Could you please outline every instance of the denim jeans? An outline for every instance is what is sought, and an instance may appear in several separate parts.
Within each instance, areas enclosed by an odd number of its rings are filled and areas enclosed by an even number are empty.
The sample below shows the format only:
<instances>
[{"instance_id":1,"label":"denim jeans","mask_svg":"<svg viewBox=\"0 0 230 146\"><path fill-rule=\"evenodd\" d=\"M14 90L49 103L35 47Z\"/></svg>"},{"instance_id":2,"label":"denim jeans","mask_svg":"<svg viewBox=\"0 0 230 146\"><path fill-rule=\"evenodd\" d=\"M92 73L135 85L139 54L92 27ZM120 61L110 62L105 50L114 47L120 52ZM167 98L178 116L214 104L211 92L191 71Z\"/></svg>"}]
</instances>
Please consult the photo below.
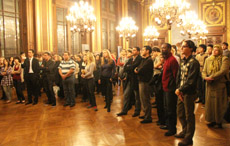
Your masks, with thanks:
<instances>
[{"instance_id":1,"label":"denim jeans","mask_svg":"<svg viewBox=\"0 0 230 146\"><path fill-rule=\"evenodd\" d=\"M75 104L75 100L74 96L75 97L74 85L75 81L74 83L75 79L73 75L69 77L64 80L63 81L63 85L64 93L66 100L66 104L74 105Z\"/></svg>"}]
</instances>

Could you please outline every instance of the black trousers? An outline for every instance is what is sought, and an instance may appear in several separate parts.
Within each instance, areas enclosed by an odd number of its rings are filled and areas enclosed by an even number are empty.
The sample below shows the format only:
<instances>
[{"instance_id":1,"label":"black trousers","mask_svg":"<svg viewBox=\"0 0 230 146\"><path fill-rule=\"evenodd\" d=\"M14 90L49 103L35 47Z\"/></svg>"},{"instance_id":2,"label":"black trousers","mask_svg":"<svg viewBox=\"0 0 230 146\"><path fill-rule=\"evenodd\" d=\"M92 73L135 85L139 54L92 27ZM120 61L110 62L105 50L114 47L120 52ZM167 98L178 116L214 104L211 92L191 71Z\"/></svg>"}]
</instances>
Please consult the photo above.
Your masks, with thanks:
<instances>
[{"instance_id":1,"label":"black trousers","mask_svg":"<svg viewBox=\"0 0 230 146\"><path fill-rule=\"evenodd\" d=\"M163 90L155 90L156 103L157 109L157 113L159 121L161 125L165 125L165 116L164 105L164 101Z\"/></svg>"},{"instance_id":2,"label":"black trousers","mask_svg":"<svg viewBox=\"0 0 230 146\"><path fill-rule=\"evenodd\" d=\"M86 79L82 79L81 81L82 85L82 91L83 97L82 95L82 100L85 101L88 99L89 99L87 91L87 83Z\"/></svg>"},{"instance_id":3,"label":"black trousers","mask_svg":"<svg viewBox=\"0 0 230 146\"><path fill-rule=\"evenodd\" d=\"M175 132L176 131L177 117L177 96L176 96L174 91L170 92L164 92L164 104L165 110L166 124L168 127L169 131Z\"/></svg>"},{"instance_id":4,"label":"black trousers","mask_svg":"<svg viewBox=\"0 0 230 146\"><path fill-rule=\"evenodd\" d=\"M107 109L110 109L111 105L111 101L113 96L112 85L112 81L111 83L110 78L103 78L102 76L101 80L102 88L105 94L106 104Z\"/></svg>"},{"instance_id":5,"label":"black trousers","mask_svg":"<svg viewBox=\"0 0 230 146\"><path fill-rule=\"evenodd\" d=\"M19 101L25 100L25 98L22 91L23 91L22 84L23 83L19 80L13 80L13 83L16 90L17 97Z\"/></svg>"},{"instance_id":6,"label":"black trousers","mask_svg":"<svg viewBox=\"0 0 230 146\"><path fill-rule=\"evenodd\" d=\"M88 97L90 101L90 105L92 106L96 106L96 101L94 93L95 89L95 84L93 83L95 83L93 78L89 79L86 79L86 84Z\"/></svg>"},{"instance_id":7,"label":"black trousers","mask_svg":"<svg viewBox=\"0 0 230 146\"><path fill-rule=\"evenodd\" d=\"M56 104L56 100L53 89L53 84L54 82L50 80L49 81L46 77L43 81L44 88L47 96L48 98L48 102L51 104Z\"/></svg>"},{"instance_id":8,"label":"black trousers","mask_svg":"<svg viewBox=\"0 0 230 146\"><path fill-rule=\"evenodd\" d=\"M26 78L27 90L28 98L28 102L32 102L32 96L34 96L34 102L37 103L38 101L39 87L38 89L39 82L38 84L39 80L38 76L37 76L33 73L31 73L27 75Z\"/></svg>"},{"instance_id":9,"label":"black trousers","mask_svg":"<svg viewBox=\"0 0 230 146\"><path fill-rule=\"evenodd\" d=\"M96 82L95 80L95 84L96 92L99 94L101 91L101 84L98 83L98 79Z\"/></svg>"}]
</instances>

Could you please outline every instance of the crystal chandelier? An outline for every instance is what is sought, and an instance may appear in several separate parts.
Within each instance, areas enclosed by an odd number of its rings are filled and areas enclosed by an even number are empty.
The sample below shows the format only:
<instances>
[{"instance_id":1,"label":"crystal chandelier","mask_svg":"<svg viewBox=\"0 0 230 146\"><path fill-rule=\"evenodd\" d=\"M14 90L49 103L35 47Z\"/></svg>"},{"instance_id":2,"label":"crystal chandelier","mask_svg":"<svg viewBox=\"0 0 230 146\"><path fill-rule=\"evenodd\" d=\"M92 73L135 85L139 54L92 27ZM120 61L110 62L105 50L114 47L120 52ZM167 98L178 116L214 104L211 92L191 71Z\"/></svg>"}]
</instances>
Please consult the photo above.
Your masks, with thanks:
<instances>
[{"instance_id":1,"label":"crystal chandelier","mask_svg":"<svg viewBox=\"0 0 230 146\"><path fill-rule=\"evenodd\" d=\"M145 41L154 41L158 40L159 35L160 35L156 28L154 27L156 26L148 26L145 30L143 36L145 37Z\"/></svg>"},{"instance_id":2,"label":"crystal chandelier","mask_svg":"<svg viewBox=\"0 0 230 146\"><path fill-rule=\"evenodd\" d=\"M156 0L156 2L151 5L153 6L150 6L150 13L155 19L155 23L160 26L162 27L163 26L166 24L168 25L168 29L171 29L171 25L175 22L176 23L181 23L181 19L179 19L179 16L185 13L186 10L190 8L190 4L188 3L184 0Z\"/></svg>"},{"instance_id":3,"label":"crystal chandelier","mask_svg":"<svg viewBox=\"0 0 230 146\"><path fill-rule=\"evenodd\" d=\"M192 39L200 40L204 40L207 39L207 36L206 36L208 33L207 27L204 23L204 22L200 20L198 21L197 21L195 25L196 29L196 34L193 38L192 36Z\"/></svg>"},{"instance_id":4,"label":"crystal chandelier","mask_svg":"<svg viewBox=\"0 0 230 146\"><path fill-rule=\"evenodd\" d=\"M135 37L137 32L138 32L138 27L136 25L134 20L130 17L126 17L122 18L122 19L119 24L120 25L116 27L116 29L119 33L120 38L121 37L124 37L127 41L130 38Z\"/></svg>"},{"instance_id":5,"label":"crystal chandelier","mask_svg":"<svg viewBox=\"0 0 230 146\"><path fill-rule=\"evenodd\" d=\"M185 14L179 16L180 19L182 20L181 23L178 23L177 26L181 28L181 32L180 30L181 35L183 35L183 36L187 34L189 37L190 39L192 35L196 35L198 33L197 30L196 22L198 21L198 17L196 13L193 11L186 11Z\"/></svg>"},{"instance_id":6,"label":"crystal chandelier","mask_svg":"<svg viewBox=\"0 0 230 146\"><path fill-rule=\"evenodd\" d=\"M71 27L70 28L71 32L90 32L94 31L95 27L96 18L94 14L94 8L87 3L89 2L85 2L81 0L79 3L75 3L75 5L70 8L70 12L68 16L67 17L66 15L67 21L69 21Z\"/></svg>"},{"instance_id":7,"label":"crystal chandelier","mask_svg":"<svg viewBox=\"0 0 230 146\"><path fill-rule=\"evenodd\" d=\"M199 20L197 14L193 11L189 11L185 12L185 14L180 16L181 21L182 19L181 23L178 23L177 26L180 27L181 27L181 32L180 30L181 35L186 35L186 34L190 37L188 38L197 39L206 39L206 35L208 32L206 28L206 26L203 21Z\"/></svg>"}]
</instances>

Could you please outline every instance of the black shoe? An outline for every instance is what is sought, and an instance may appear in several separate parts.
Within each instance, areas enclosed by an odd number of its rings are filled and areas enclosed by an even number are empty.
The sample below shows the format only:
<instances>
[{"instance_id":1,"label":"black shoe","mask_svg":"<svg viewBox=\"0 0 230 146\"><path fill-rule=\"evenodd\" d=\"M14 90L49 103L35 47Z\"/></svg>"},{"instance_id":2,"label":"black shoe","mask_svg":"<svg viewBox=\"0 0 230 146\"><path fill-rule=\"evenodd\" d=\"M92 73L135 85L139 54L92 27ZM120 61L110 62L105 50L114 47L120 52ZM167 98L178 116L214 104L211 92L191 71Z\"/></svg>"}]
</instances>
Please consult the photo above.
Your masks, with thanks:
<instances>
[{"instance_id":1,"label":"black shoe","mask_svg":"<svg viewBox=\"0 0 230 146\"><path fill-rule=\"evenodd\" d=\"M6 97L2 97L0 100L6 100Z\"/></svg>"},{"instance_id":2,"label":"black shoe","mask_svg":"<svg viewBox=\"0 0 230 146\"><path fill-rule=\"evenodd\" d=\"M223 128L222 125L222 123L217 123L218 128Z\"/></svg>"},{"instance_id":3,"label":"black shoe","mask_svg":"<svg viewBox=\"0 0 230 146\"><path fill-rule=\"evenodd\" d=\"M35 102L31 105L36 105L38 103L36 102Z\"/></svg>"},{"instance_id":4,"label":"black shoe","mask_svg":"<svg viewBox=\"0 0 230 146\"><path fill-rule=\"evenodd\" d=\"M186 135L182 132L179 133L175 135L174 136L174 137L179 138L184 138L185 136Z\"/></svg>"},{"instance_id":5,"label":"black shoe","mask_svg":"<svg viewBox=\"0 0 230 146\"><path fill-rule=\"evenodd\" d=\"M28 105L33 103L32 102L28 102L24 105Z\"/></svg>"},{"instance_id":6,"label":"black shoe","mask_svg":"<svg viewBox=\"0 0 230 146\"><path fill-rule=\"evenodd\" d=\"M152 105L156 105L156 102L153 102Z\"/></svg>"},{"instance_id":7,"label":"black shoe","mask_svg":"<svg viewBox=\"0 0 230 146\"><path fill-rule=\"evenodd\" d=\"M108 107L107 112L110 112L110 108L109 109Z\"/></svg>"},{"instance_id":8,"label":"black shoe","mask_svg":"<svg viewBox=\"0 0 230 146\"><path fill-rule=\"evenodd\" d=\"M159 121L156 122L158 127L159 126L161 125L161 122Z\"/></svg>"},{"instance_id":9,"label":"black shoe","mask_svg":"<svg viewBox=\"0 0 230 146\"><path fill-rule=\"evenodd\" d=\"M74 107L75 105L76 104L71 104L70 107Z\"/></svg>"},{"instance_id":10,"label":"black shoe","mask_svg":"<svg viewBox=\"0 0 230 146\"><path fill-rule=\"evenodd\" d=\"M44 103L48 105L51 104L53 103L47 101L47 102Z\"/></svg>"},{"instance_id":11,"label":"black shoe","mask_svg":"<svg viewBox=\"0 0 230 146\"><path fill-rule=\"evenodd\" d=\"M206 125L209 127L214 127L216 124L216 122L212 122Z\"/></svg>"},{"instance_id":12,"label":"black shoe","mask_svg":"<svg viewBox=\"0 0 230 146\"><path fill-rule=\"evenodd\" d=\"M144 116L139 116L139 119L144 119Z\"/></svg>"},{"instance_id":13,"label":"black shoe","mask_svg":"<svg viewBox=\"0 0 230 146\"><path fill-rule=\"evenodd\" d=\"M199 99L199 100L194 103L201 103L203 101Z\"/></svg>"},{"instance_id":14,"label":"black shoe","mask_svg":"<svg viewBox=\"0 0 230 146\"><path fill-rule=\"evenodd\" d=\"M65 107L70 105L71 104L65 103L63 106Z\"/></svg>"},{"instance_id":15,"label":"black shoe","mask_svg":"<svg viewBox=\"0 0 230 146\"><path fill-rule=\"evenodd\" d=\"M152 108L157 108L157 105L153 105Z\"/></svg>"},{"instance_id":16,"label":"black shoe","mask_svg":"<svg viewBox=\"0 0 230 146\"><path fill-rule=\"evenodd\" d=\"M116 115L118 116L127 115L127 113L123 112L121 112Z\"/></svg>"},{"instance_id":17,"label":"black shoe","mask_svg":"<svg viewBox=\"0 0 230 146\"><path fill-rule=\"evenodd\" d=\"M143 120L139 123L145 124L148 123L152 123L152 120Z\"/></svg>"},{"instance_id":18,"label":"black shoe","mask_svg":"<svg viewBox=\"0 0 230 146\"><path fill-rule=\"evenodd\" d=\"M56 105L56 103L54 103L50 106L55 107Z\"/></svg>"},{"instance_id":19,"label":"black shoe","mask_svg":"<svg viewBox=\"0 0 230 146\"><path fill-rule=\"evenodd\" d=\"M168 127L166 125L162 125L161 127L160 125L160 129L167 130L168 130Z\"/></svg>"},{"instance_id":20,"label":"black shoe","mask_svg":"<svg viewBox=\"0 0 230 146\"><path fill-rule=\"evenodd\" d=\"M17 101L16 104L18 104L23 103L21 101Z\"/></svg>"},{"instance_id":21,"label":"black shoe","mask_svg":"<svg viewBox=\"0 0 230 146\"><path fill-rule=\"evenodd\" d=\"M191 140L187 141L189 140L183 140L177 144L179 145L177 146L186 146L193 145L193 141Z\"/></svg>"},{"instance_id":22,"label":"black shoe","mask_svg":"<svg viewBox=\"0 0 230 146\"><path fill-rule=\"evenodd\" d=\"M134 117L136 117L140 115L140 113L135 113L131 116Z\"/></svg>"},{"instance_id":23,"label":"black shoe","mask_svg":"<svg viewBox=\"0 0 230 146\"><path fill-rule=\"evenodd\" d=\"M169 131L165 133L165 136L172 136L176 134L176 131Z\"/></svg>"}]
</instances>

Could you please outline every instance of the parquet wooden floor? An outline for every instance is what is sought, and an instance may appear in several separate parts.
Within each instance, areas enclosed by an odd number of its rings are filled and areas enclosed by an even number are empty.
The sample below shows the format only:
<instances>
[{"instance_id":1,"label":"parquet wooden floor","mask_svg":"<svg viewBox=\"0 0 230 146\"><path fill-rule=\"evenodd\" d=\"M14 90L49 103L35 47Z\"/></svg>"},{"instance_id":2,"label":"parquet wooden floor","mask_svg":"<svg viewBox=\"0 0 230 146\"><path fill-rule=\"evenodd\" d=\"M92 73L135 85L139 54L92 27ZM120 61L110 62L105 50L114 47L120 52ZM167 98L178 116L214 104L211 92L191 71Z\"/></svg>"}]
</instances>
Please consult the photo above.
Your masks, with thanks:
<instances>
[{"instance_id":1,"label":"parquet wooden floor","mask_svg":"<svg viewBox=\"0 0 230 146\"><path fill-rule=\"evenodd\" d=\"M14 94L14 102L7 104L0 100L0 146L127 146L175 146L180 140L173 137L165 137L164 135L165 131L160 129L156 124L157 117L156 112L156 108L152 110L153 123L144 125L140 123L140 119L131 117L134 111L134 107L129 111L128 115L121 117L117 117L116 113L120 112L122 104L122 93L120 89L116 89L117 96L114 97L110 114L104 108L104 100L101 96L97 95L97 99L98 111L96 112L91 109L86 109L87 103L80 103L80 97L78 97L76 106L72 108L62 106L64 101L59 99L56 107L45 106L42 101L47 99L44 93L39 100L39 104L35 106L31 105L15 105L16 98ZM196 130L194 140L194 146L230 146L230 124L223 124L224 129L213 129L207 128L204 119L204 109L201 108L201 105L197 104L196 107ZM180 131L180 126L178 121L178 131Z\"/></svg>"}]
</instances>

